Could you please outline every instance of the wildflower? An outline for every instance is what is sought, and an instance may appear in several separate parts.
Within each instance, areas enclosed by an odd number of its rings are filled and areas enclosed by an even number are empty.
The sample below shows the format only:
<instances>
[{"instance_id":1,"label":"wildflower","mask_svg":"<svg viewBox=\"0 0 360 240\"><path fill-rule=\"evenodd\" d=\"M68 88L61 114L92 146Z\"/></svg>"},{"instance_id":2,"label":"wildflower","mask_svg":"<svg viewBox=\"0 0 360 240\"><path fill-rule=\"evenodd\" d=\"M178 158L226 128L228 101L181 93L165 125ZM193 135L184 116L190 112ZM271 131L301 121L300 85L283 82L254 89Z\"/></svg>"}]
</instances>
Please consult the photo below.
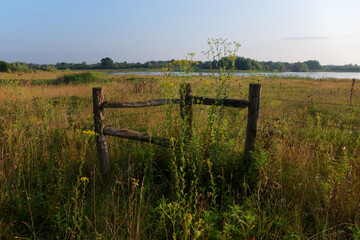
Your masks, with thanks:
<instances>
[{"instance_id":1,"label":"wildflower","mask_svg":"<svg viewBox=\"0 0 360 240\"><path fill-rule=\"evenodd\" d=\"M203 223L203 219L202 218L198 218L200 219L195 223L197 227L201 226Z\"/></svg>"},{"instance_id":2,"label":"wildflower","mask_svg":"<svg viewBox=\"0 0 360 240\"><path fill-rule=\"evenodd\" d=\"M82 133L86 135L93 136L97 134L93 131L91 130L83 130Z\"/></svg>"},{"instance_id":3,"label":"wildflower","mask_svg":"<svg viewBox=\"0 0 360 240\"><path fill-rule=\"evenodd\" d=\"M175 85L175 84L171 82L171 83L166 84L170 87L174 87Z\"/></svg>"},{"instance_id":4,"label":"wildflower","mask_svg":"<svg viewBox=\"0 0 360 240\"><path fill-rule=\"evenodd\" d=\"M89 178L85 177L82 177L80 178L81 182L86 183L89 181Z\"/></svg>"},{"instance_id":5,"label":"wildflower","mask_svg":"<svg viewBox=\"0 0 360 240\"><path fill-rule=\"evenodd\" d=\"M210 82L207 80L205 80L204 83L205 85L210 86Z\"/></svg>"}]
</instances>

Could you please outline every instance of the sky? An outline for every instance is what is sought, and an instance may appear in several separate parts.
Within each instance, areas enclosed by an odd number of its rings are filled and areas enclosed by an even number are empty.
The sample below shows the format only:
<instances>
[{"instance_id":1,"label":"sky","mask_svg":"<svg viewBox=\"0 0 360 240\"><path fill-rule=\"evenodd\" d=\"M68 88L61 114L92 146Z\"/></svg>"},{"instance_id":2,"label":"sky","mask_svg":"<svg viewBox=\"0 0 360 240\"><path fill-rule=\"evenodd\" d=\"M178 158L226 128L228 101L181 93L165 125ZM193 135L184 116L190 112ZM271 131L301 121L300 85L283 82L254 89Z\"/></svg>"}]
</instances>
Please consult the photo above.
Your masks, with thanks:
<instances>
[{"instance_id":1,"label":"sky","mask_svg":"<svg viewBox=\"0 0 360 240\"><path fill-rule=\"evenodd\" d=\"M195 60L207 60L201 52L208 50L207 39L222 38L242 44L237 55L264 61L300 62L308 60L317 60L323 65L360 64L360 0L212 0L60 0L0 0L0 61L51 64L59 62L78 63L85 62L89 64L98 63L103 57L109 57L118 62L143 62L154 60L184 59L191 52L196 52Z\"/></svg>"}]
</instances>

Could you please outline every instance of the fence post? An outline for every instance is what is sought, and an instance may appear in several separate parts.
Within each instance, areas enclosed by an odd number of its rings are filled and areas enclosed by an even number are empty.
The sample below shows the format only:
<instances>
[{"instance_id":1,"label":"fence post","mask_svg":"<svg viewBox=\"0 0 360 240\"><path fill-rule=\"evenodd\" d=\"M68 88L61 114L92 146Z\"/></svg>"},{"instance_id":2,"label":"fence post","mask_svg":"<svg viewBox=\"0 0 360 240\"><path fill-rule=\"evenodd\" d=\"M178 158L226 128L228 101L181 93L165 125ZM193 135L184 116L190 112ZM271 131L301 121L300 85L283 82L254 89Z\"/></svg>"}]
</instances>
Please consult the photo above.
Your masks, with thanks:
<instances>
[{"instance_id":1,"label":"fence post","mask_svg":"<svg viewBox=\"0 0 360 240\"><path fill-rule=\"evenodd\" d=\"M245 149L245 156L248 156L249 152L255 150L255 145L257 133L259 117L260 104L261 92L261 84L250 84L249 87L249 100L248 117L246 134Z\"/></svg>"},{"instance_id":2,"label":"fence post","mask_svg":"<svg viewBox=\"0 0 360 240\"><path fill-rule=\"evenodd\" d=\"M109 164L108 153L106 137L103 133L103 130L105 126L104 121L104 109L100 107L104 100L104 97L103 92L101 87L97 87L92 89L93 105L94 123L95 129L95 133L97 133L96 139L96 143L97 147L98 157L100 161L100 169L103 176L105 176L109 171Z\"/></svg>"},{"instance_id":3,"label":"fence post","mask_svg":"<svg viewBox=\"0 0 360 240\"><path fill-rule=\"evenodd\" d=\"M182 85L181 83L180 94L180 108L181 116L186 125L185 136L185 140L186 142L191 139L192 133L192 122L193 118L192 101L192 92L190 83L183 83Z\"/></svg>"}]
</instances>

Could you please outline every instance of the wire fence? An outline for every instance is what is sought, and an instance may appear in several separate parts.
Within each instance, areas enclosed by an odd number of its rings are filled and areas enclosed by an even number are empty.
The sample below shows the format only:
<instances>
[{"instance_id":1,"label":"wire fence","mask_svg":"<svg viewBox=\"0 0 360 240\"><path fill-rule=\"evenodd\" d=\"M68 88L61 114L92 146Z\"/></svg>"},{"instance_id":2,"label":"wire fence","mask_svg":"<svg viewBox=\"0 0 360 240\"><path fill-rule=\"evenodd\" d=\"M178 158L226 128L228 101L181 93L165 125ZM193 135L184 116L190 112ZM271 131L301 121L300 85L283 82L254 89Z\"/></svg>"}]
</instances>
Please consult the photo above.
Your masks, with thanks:
<instances>
[{"instance_id":1,"label":"wire fence","mask_svg":"<svg viewBox=\"0 0 360 240\"><path fill-rule=\"evenodd\" d=\"M360 131L360 127L359 125L343 126L334 125L325 123L320 123L310 122L291 120L287 119L285 120L275 117L264 117L260 116L260 119L263 120L270 120L276 122L281 122L292 123L301 125L306 126L312 126L330 128L334 128L342 130Z\"/></svg>"},{"instance_id":2,"label":"wire fence","mask_svg":"<svg viewBox=\"0 0 360 240\"><path fill-rule=\"evenodd\" d=\"M336 103L320 102L309 100L302 100L286 99L268 98L262 98L261 100L279 101L284 102L293 102L300 103L317 104L329 105L338 106L355 107L360 107L360 105L348 104Z\"/></svg>"},{"instance_id":3,"label":"wire fence","mask_svg":"<svg viewBox=\"0 0 360 240\"><path fill-rule=\"evenodd\" d=\"M45 122L30 124L21 124L21 127L27 127L46 126L50 126L67 125L71 122L75 122L78 121L81 116L80 114L75 114L76 118L74 119L68 119L67 121L63 121L59 122L60 121L49 122L45 123ZM163 113L180 111L177 109L173 109L171 110L159 110L134 113L130 113L120 114L115 115L112 117L125 117L134 116L147 115L157 113ZM8 117L13 116L18 116L14 113L11 113L7 114ZM93 107L84 107L86 108L82 108L79 110L93 109ZM67 108L63 109L66 110Z\"/></svg>"},{"instance_id":4,"label":"wire fence","mask_svg":"<svg viewBox=\"0 0 360 240\"><path fill-rule=\"evenodd\" d=\"M319 123L293 120L289 119L284 120L278 117L266 117L260 116L260 119L264 120L279 121L285 121L285 122L297 124L305 126L318 126L330 128L335 128L345 130L360 131L360 125L342 126L324 123ZM308 100L285 99L281 98L270 98L264 97L260 100L265 101L271 101L290 102L312 104L318 104L338 106L355 107L360 107L360 105L354 105L338 103L320 102ZM65 121L44 122L32 124L21 124L21 127L51 126L55 126L68 125L71 123L75 123L80 120L81 115L79 114L74 115L77 116L73 119L69 119ZM118 118L125 117L146 115L160 113L166 113L170 111L172 112L179 111L179 109L160 109L162 110L145 111L133 113L113 114L108 118ZM91 114L94 107L90 106L78 107L80 108L72 107L67 107L59 109L61 110L70 110L74 111L78 110L82 112L89 110L91 110ZM6 113L6 116L9 117L16 116L16 113ZM197 109L200 111L205 111L205 109Z\"/></svg>"},{"instance_id":5,"label":"wire fence","mask_svg":"<svg viewBox=\"0 0 360 240\"><path fill-rule=\"evenodd\" d=\"M335 128L343 130L360 131L360 126L358 125L344 126L339 126L326 123L319 123L300 121L286 119L286 123L287 122L304 125L305 126L310 126L310 125L314 126L318 126L330 128ZM260 100L270 101L291 102L299 103L314 104L330 105L335 106L356 107L360 107L360 105L336 103L323 102L319 102L310 100L299 100L291 99L267 98L263 98ZM279 121L282 119L278 118L274 118L260 117L260 119L264 119L268 120Z\"/></svg>"}]
</instances>

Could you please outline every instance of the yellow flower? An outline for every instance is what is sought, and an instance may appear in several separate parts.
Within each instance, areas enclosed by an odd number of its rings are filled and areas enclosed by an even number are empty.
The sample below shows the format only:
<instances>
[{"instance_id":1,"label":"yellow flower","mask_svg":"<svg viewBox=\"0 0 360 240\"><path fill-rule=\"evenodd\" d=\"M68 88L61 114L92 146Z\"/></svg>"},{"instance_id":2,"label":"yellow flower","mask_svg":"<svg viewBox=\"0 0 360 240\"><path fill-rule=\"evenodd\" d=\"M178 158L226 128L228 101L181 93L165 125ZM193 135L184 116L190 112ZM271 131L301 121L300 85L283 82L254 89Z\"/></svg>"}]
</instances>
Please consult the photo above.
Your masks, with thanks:
<instances>
[{"instance_id":1,"label":"yellow flower","mask_svg":"<svg viewBox=\"0 0 360 240\"><path fill-rule=\"evenodd\" d=\"M204 83L205 85L210 86L210 82L207 80L205 80Z\"/></svg>"},{"instance_id":2,"label":"yellow flower","mask_svg":"<svg viewBox=\"0 0 360 240\"><path fill-rule=\"evenodd\" d=\"M82 133L86 135L93 136L97 134L93 131L91 130L83 130Z\"/></svg>"},{"instance_id":3,"label":"yellow flower","mask_svg":"<svg viewBox=\"0 0 360 240\"><path fill-rule=\"evenodd\" d=\"M174 87L175 85L175 84L171 82L167 84L169 87Z\"/></svg>"},{"instance_id":4,"label":"yellow flower","mask_svg":"<svg viewBox=\"0 0 360 240\"><path fill-rule=\"evenodd\" d=\"M85 183L87 183L89 180L89 178L85 177L81 177L80 180Z\"/></svg>"}]
</instances>

